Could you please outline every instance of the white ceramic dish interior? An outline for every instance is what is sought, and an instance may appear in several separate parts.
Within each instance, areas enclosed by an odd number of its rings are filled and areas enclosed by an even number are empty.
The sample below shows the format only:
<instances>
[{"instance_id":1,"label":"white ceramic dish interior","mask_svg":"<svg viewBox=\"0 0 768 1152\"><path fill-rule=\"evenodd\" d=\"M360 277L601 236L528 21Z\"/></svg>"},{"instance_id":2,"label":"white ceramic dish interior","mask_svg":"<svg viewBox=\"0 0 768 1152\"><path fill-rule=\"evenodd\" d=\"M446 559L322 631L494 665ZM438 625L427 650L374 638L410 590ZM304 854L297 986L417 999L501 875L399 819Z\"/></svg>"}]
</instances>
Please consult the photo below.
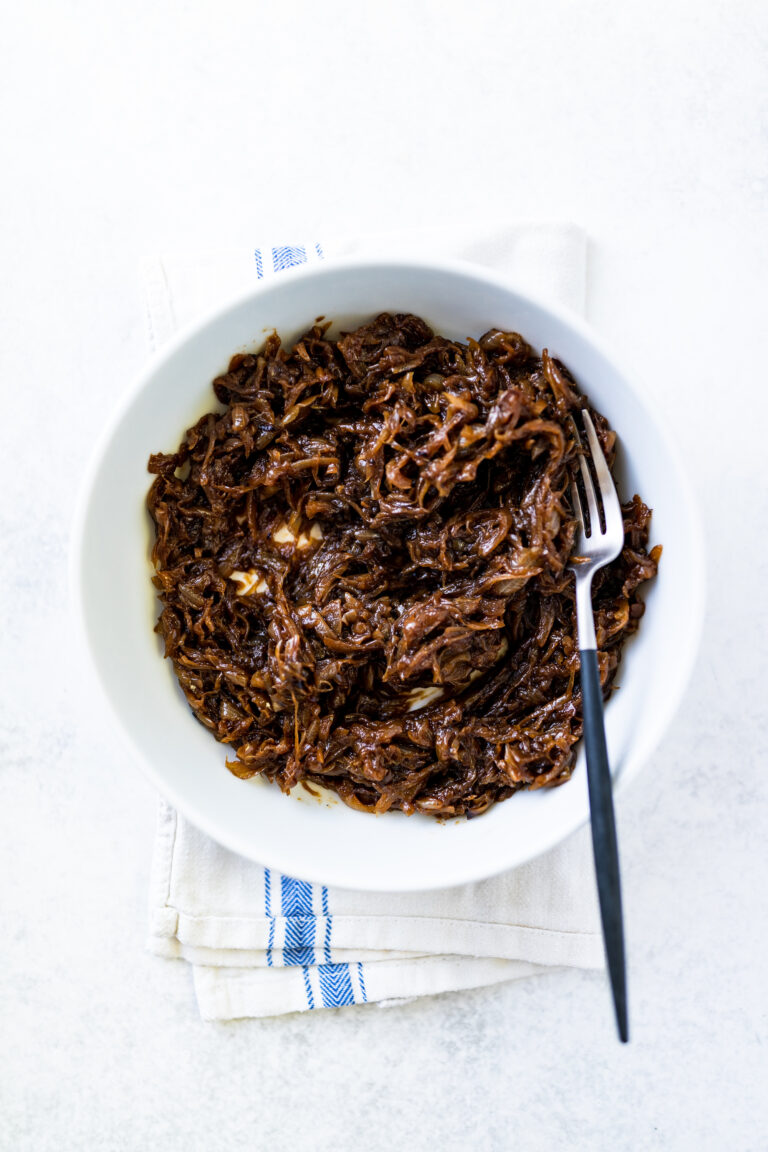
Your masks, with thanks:
<instances>
[{"instance_id":1,"label":"white ceramic dish interior","mask_svg":"<svg viewBox=\"0 0 768 1152\"><path fill-rule=\"evenodd\" d=\"M634 775L656 746L679 703L697 650L703 599L702 554L696 511L672 441L643 391L629 384L580 319L535 301L499 276L468 265L353 261L282 274L179 336L136 381L100 444L89 471L75 529L72 584L96 672L115 715L151 780L189 819L228 848L295 876L338 886L397 891L443 887L480 879L523 863L558 843L589 817L583 755L570 782L557 789L518 794L475 821L433 822L430 818L392 813L376 818L351 810L338 801L315 801L300 787L289 798L264 781L239 781L224 767L227 751L192 716L153 630L158 608L150 582L150 522L143 503L150 481L145 465L151 451L172 451L186 428L215 404L210 381L224 370L233 352L259 347L273 328L291 342L321 314L348 330L381 310L411 311L424 317L438 332L456 338L478 335L492 326L519 330L532 345L560 357L620 435L619 477L624 497L638 491L654 509L652 539L665 545L660 575L647 592L647 611L638 635L628 645L606 716L609 750L617 783Z\"/></svg>"}]
</instances>

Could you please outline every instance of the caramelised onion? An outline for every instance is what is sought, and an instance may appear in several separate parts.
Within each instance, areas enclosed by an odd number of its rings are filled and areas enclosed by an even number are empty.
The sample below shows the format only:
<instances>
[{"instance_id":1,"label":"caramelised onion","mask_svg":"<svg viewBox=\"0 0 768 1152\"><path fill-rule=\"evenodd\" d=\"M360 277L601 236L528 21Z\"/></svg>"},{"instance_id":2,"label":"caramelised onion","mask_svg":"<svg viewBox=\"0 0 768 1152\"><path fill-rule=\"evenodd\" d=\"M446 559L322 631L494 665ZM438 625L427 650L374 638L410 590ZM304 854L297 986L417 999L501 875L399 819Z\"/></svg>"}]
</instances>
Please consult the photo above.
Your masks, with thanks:
<instances>
[{"instance_id":1,"label":"caramelised onion","mask_svg":"<svg viewBox=\"0 0 768 1152\"><path fill-rule=\"evenodd\" d=\"M353 808L375 813L395 809L438 816L478 815L519 789L558 785L571 776L581 725L573 582L567 568L576 530L568 492L575 451L568 414L588 402L564 366L546 353L538 357L519 334L493 330L465 344L441 338L416 316L383 314L335 342L317 325L289 350L273 334L258 355L237 355L212 387L225 410L209 413L187 432L176 453L152 455L149 468L156 476L147 500L155 525L154 582L163 606L157 626L192 711L220 740L234 747L233 773L245 778L260 772L286 790L302 780L331 787ZM638 496L624 506L626 544L620 558L596 575L594 597L604 691L610 691L623 643L643 615L637 587L655 574L659 551L646 552L650 513ZM609 461L616 438L601 415L591 410Z\"/></svg>"}]
</instances>

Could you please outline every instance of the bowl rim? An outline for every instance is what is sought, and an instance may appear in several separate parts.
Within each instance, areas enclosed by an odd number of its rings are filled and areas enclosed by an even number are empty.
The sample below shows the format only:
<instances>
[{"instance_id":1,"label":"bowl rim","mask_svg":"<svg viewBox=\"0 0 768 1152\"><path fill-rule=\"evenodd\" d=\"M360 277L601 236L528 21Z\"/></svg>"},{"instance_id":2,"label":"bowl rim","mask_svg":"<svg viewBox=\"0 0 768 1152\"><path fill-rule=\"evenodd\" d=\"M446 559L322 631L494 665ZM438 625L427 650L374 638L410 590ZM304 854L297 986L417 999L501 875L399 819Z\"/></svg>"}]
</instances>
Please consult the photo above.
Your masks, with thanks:
<instances>
[{"instance_id":1,"label":"bowl rim","mask_svg":"<svg viewBox=\"0 0 768 1152\"><path fill-rule=\"evenodd\" d=\"M83 471L71 523L69 561L69 597L79 643L86 656L85 663L122 741L155 789L197 827L226 848L266 866L293 875L290 862L278 859L283 853L270 850L271 860L260 860L238 834L230 834L193 805L165 780L124 722L104 682L88 626L83 563L88 515L94 484L110 446L134 400L186 343L217 323L230 312L295 280L312 279L319 281L349 271L370 273L380 270L427 272L452 277L472 277L503 291L510 291L574 332L604 358L640 407L646 412L676 471L676 499L683 507L689 528L692 553L689 558L692 575L688 608L691 621L689 644L675 661L675 674L663 708L654 715L654 733L642 756L630 761L614 779L615 796L640 773L665 735L686 693L700 648L706 600L705 548L699 508L687 473L670 429L657 414L656 397L650 406L632 376L625 373L606 341L575 310L530 290L513 276L464 259L403 258L371 254L349 256L286 269L226 298L223 303L184 326L152 354L116 400L95 442ZM511 849L509 862L491 867L467 860L459 875L444 880L378 885L320 871L310 874L304 869L300 878L336 887L385 892L429 891L479 881L523 865L553 849L589 821L589 811L575 811L567 822L561 821L551 836L542 839L534 851L515 856Z\"/></svg>"}]
</instances>

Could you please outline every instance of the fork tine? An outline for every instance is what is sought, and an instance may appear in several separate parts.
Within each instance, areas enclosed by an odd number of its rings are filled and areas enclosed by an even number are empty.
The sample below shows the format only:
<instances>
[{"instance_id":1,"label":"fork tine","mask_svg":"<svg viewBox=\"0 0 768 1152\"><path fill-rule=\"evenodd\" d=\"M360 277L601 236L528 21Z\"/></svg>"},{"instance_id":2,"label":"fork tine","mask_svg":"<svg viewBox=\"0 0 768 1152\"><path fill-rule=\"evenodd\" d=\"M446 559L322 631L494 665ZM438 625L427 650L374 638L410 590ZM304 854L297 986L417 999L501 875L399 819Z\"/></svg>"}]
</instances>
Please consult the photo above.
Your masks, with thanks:
<instances>
[{"instance_id":1,"label":"fork tine","mask_svg":"<svg viewBox=\"0 0 768 1152\"><path fill-rule=\"evenodd\" d=\"M599 485L606 525L606 531L610 531L612 527L622 526L623 522L620 504L611 473L599 442L592 418L587 409L582 409L582 416L595 471Z\"/></svg>"},{"instance_id":2,"label":"fork tine","mask_svg":"<svg viewBox=\"0 0 768 1152\"><path fill-rule=\"evenodd\" d=\"M581 531L584 532L584 518L581 499L576 482L572 478L571 485L572 503L574 514L578 521Z\"/></svg>"},{"instance_id":3,"label":"fork tine","mask_svg":"<svg viewBox=\"0 0 768 1152\"><path fill-rule=\"evenodd\" d=\"M591 475L585 458L582 444L578 429L574 420L573 429L577 445L579 449L578 458L581 477L587 502L589 518L589 532L587 528L582 507L582 523L585 536L600 535L601 527L597 499Z\"/></svg>"}]
</instances>

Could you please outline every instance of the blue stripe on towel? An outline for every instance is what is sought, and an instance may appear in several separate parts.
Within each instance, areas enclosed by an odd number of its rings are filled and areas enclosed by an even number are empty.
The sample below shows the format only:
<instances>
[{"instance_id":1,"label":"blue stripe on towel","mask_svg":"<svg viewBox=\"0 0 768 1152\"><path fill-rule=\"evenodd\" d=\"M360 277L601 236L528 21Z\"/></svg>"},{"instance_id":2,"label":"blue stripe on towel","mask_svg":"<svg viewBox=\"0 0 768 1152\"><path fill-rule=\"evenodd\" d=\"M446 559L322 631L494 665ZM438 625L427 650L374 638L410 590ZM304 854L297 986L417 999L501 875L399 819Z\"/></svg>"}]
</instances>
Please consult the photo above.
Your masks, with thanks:
<instances>
[{"instance_id":1,"label":"blue stripe on towel","mask_svg":"<svg viewBox=\"0 0 768 1152\"><path fill-rule=\"evenodd\" d=\"M331 946L332 918L329 914L329 910L328 891L325 885L322 889L322 910L323 914L326 919L325 942L324 941L325 960L326 964L331 964Z\"/></svg>"},{"instance_id":2,"label":"blue stripe on towel","mask_svg":"<svg viewBox=\"0 0 768 1152\"><path fill-rule=\"evenodd\" d=\"M262 279L264 275L262 255L261 249L257 248L254 253L257 275L258 279Z\"/></svg>"},{"instance_id":3,"label":"blue stripe on towel","mask_svg":"<svg viewBox=\"0 0 768 1152\"><path fill-rule=\"evenodd\" d=\"M271 913L271 870L265 867L264 872L265 904L265 908L266 914L269 919L269 934L266 957L268 966L273 966L273 960L272 951L274 943L275 921Z\"/></svg>"},{"instance_id":4,"label":"blue stripe on towel","mask_svg":"<svg viewBox=\"0 0 768 1152\"><path fill-rule=\"evenodd\" d=\"M304 246L286 246L280 246L272 248L273 266L275 272L294 266L302 264L307 262L307 254Z\"/></svg>"},{"instance_id":5,"label":"blue stripe on towel","mask_svg":"<svg viewBox=\"0 0 768 1152\"><path fill-rule=\"evenodd\" d=\"M355 1000L348 964L323 964L317 968L323 1003L324 1007L336 1007L354 1004Z\"/></svg>"},{"instance_id":6,"label":"blue stripe on towel","mask_svg":"<svg viewBox=\"0 0 768 1152\"><path fill-rule=\"evenodd\" d=\"M363 966L362 962L358 962L357 967L361 992L363 997L363 1001L367 1003L367 996L363 974Z\"/></svg>"},{"instance_id":7,"label":"blue stripe on towel","mask_svg":"<svg viewBox=\"0 0 768 1152\"><path fill-rule=\"evenodd\" d=\"M316 924L312 906L312 884L283 875L281 879L281 891L282 913L286 919L285 936L283 948L283 961L285 965L310 965L314 963L314 948Z\"/></svg>"},{"instance_id":8,"label":"blue stripe on towel","mask_svg":"<svg viewBox=\"0 0 768 1152\"><path fill-rule=\"evenodd\" d=\"M305 966L303 969L304 983L307 996L308 1006L311 1010L315 1007L308 968Z\"/></svg>"}]
</instances>

